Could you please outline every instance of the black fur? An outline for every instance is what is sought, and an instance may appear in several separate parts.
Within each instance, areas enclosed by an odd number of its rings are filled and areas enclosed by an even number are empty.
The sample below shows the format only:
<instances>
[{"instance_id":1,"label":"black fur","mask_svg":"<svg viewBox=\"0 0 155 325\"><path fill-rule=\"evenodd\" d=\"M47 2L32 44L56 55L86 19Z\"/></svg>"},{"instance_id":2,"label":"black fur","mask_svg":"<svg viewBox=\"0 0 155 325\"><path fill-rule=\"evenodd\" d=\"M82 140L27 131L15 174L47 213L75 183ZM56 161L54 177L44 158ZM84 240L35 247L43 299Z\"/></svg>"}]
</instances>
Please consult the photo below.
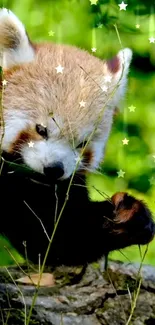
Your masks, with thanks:
<instances>
[{"instance_id":1,"label":"black fur","mask_svg":"<svg viewBox=\"0 0 155 325\"><path fill-rule=\"evenodd\" d=\"M139 208L129 220L125 222L118 220L119 214L123 209L132 210L134 204L137 200L125 194L123 199L116 207L111 200L102 202L91 202L88 198L87 190L85 187L85 177L75 176L69 194L67 202L56 231L47 259L46 264L51 266L62 265L83 265L89 262L95 261L110 251L135 244L146 244L153 238L155 231L155 225L152 219L151 213L143 203L139 202ZM70 180L58 182L56 191L55 183L48 186L43 185L32 182L28 177L19 176L15 173L11 174L4 173L0 178L1 198L0 197L1 212L0 232L9 238L16 249L24 256L25 254L25 248L22 242L26 241L28 259L34 263L38 263L38 254L41 254L41 260L42 262L49 242L41 224L38 218L41 220L50 238L54 228L54 222L56 203L58 203L57 216L59 215L65 199L68 186Z\"/></svg>"}]
</instances>

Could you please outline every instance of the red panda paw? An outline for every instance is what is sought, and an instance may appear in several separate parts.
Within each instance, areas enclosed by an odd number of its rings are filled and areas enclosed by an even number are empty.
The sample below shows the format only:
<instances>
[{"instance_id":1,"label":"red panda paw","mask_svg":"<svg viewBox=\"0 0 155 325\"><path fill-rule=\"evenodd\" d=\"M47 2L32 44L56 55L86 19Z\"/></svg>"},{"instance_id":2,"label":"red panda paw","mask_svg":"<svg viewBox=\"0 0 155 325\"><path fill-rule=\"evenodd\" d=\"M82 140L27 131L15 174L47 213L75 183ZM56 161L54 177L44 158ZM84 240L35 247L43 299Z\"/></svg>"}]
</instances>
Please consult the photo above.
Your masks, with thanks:
<instances>
[{"instance_id":1,"label":"red panda paw","mask_svg":"<svg viewBox=\"0 0 155 325\"><path fill-rule=\"evenodd\" d=\"M114 205L114 230L120 234L124 234L128 237L129 241L133 242L133 244L141 245L149 243L154 237L155 233L155 224L153 220L152 215L149 209L146 204L139 200L123 192L118 192L112 196L111 200Z\"/></svg>"}]
</instances>

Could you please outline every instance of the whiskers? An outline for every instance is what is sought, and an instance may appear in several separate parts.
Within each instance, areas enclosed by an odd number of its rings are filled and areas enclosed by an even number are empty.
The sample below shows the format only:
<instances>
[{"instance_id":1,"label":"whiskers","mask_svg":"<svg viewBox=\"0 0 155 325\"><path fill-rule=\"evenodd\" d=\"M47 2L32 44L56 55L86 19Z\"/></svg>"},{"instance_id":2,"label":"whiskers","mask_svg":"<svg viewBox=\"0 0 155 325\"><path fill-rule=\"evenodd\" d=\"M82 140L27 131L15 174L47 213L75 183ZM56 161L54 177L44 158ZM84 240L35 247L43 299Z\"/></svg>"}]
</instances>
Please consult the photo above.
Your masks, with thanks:
<instances>
[{"instance_id":1,"label":"whiskers","mask_svg":"<svg viewBox=\"0 0 155 325\"><path fill-rule=\"evenodd\" d=\"M77 170L75 174L76 174L77 179L82 180L82 177L79 177L88 172L89 173L94 173L92 174L103 176L103 175L100 170L94 170L94 169L89 167L88 165L83 163L79 169ZM111 203L113 206L112 200L111 202L111 197L106 193L104 191L97 188L95 187L97 186L92 185L88 184L90 185L85 185L85 181L83 179L83 184L79 184L73 183L74 186L79 186L87 188L88 190L91 189L95 190L97 193L103 197L103 199L105 199Z\"/></svg>"},{"instance_id":2,"label":"whiskers","mask_svg":"<svg viewBox=\"0 0 155 325\"><path fill-rule=\"evenodd\" d=\"M101 171L90 167L89 163L82 161L80 165L79 166L78 171L77 169L76 173L81 173L79 174L87 172L92 173L96 175L104 176L103 175L103 173Z\"/></svg>"}]
</instances>

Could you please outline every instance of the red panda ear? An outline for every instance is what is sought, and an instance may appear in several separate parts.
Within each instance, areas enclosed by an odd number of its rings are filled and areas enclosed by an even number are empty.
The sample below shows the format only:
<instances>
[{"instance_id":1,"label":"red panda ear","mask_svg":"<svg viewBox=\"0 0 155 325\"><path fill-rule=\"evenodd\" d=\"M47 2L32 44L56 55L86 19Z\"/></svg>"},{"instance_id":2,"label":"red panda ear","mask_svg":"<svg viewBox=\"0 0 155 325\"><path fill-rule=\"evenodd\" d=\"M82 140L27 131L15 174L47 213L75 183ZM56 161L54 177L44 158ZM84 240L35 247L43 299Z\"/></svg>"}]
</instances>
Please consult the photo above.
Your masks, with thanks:
<instances>
[{"instance_id":1,"label":"red panda ear","mask_svg":"<svg viewBox=\"0 0 155 325\"><path fill-rule=\"evenodd\" d=\"M109 87L109 92L114 90L112 102L113 102L114 106L118 105L120 99L124 96L126 89L127 79L130 65L132 57L132 52L130 49L126 48L122 50L118 52L118 53L115 57L111 59L106 61L106 75L111 77L112 82L110 83L111 87ZM103 86L104 86L105 80L104 78L103 82Z\"/></svg>"},{"instance_id":2,"label":"red panda ear","mask_svg":"<svg viewBox=\"0 0 155 325\"><path fill-rule=\"evenodd\" d=\"M128 74L131 61L132 57L132 53L131 49L126 48L118 52L117 56L116 56L110 60L109 60L106 62L107 66L107 74L108 72L111 74L115 84L119 84L117 85L121 87L125 86L127 79Z\"/></svg>"},{"instance_id":3,"label":"red panda ear","mask_svg":"<svg viewBox=\"0 0 155 325\"><path fill-rule=\"evenodd\" d=\"M11 11L4 8L0 10L0 50L2 54L2 58L0 64L4 69L7 69L22 63L32 61L35 55L35 52L31 43L30 42L26 32L24 26L21 22Z\"/></svg>"},{"instance_id":4,"label":"red panda ear","mask_svg":"<svg viewBox=\"0 0 155 325\"><path fill-rule=\"evenodd\" d=\"M117 56L107 61L107 63L108 71L114 74L121 72L123 75L128 73L128 71L131 61L132 57L132 53L131 49L127 48L124 49L118 52Z\"/></svg>"}]
</instances>

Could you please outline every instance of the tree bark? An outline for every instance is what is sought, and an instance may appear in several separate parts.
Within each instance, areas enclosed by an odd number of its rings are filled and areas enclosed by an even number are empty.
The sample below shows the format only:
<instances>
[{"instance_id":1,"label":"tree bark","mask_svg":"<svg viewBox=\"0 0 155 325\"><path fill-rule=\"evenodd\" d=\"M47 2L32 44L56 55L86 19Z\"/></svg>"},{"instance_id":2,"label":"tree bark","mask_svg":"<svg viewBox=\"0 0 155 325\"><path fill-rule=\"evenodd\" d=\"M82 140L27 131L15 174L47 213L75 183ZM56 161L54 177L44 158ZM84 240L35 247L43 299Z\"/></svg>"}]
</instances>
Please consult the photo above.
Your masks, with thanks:
<instances>
[{"instance_id":1,"label":"tree bark","mask_svg":"<svg viewBox=\"0 0 155 325\"><path fill-rule=\"evenodd\" d=\"M33 310L31 319L29 324L40 325L42 324L55 325L124 325L130 323L127 322L131 312L131 301L133 301L139 282L138 273L139 265L135 264L116 262L109 262L109 266L107 271L103 271L103 262L96 264L88 265L85 274L79 280L80 272L78 268L71 269L64 267L55 269L53 273L56 279L56 285L53 287L39 287L38 296ZM16 280L24 275L19 267L9 267L8 269L0 267L0 325L17 325L26 324L25 315L29 313L36 287L31 285L16 284ZM155 268L144 264L141 271L142 278L142 282L135 309L130 324L134 325L155 325Z\"/></svg>"}]
</instances>

